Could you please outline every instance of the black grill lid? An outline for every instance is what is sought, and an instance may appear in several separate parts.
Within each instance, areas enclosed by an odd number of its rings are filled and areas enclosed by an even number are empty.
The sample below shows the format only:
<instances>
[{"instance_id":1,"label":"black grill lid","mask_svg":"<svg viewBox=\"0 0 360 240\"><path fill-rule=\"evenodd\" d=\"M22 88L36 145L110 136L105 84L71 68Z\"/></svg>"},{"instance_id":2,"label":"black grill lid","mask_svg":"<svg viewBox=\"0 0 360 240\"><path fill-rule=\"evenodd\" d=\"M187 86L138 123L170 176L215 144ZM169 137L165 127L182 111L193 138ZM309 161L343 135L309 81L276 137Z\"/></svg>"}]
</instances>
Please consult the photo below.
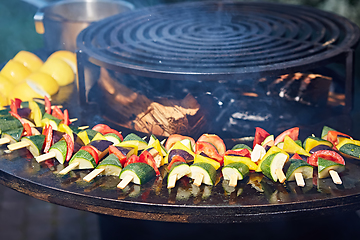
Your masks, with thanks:
<instances>
[{"instance_id":1,"label":"black grill lid","mask_svg":"<svg viewBox=\"0 0 360 240\"><path fill-rule=\"evenodd\" d=\"M84 30L77 39L78 48L90 56L90 61L100 66L126 73L158 78L197 80L208 80L231 79L252 74L260 74L255 77L294 71L300 71L309 69L325 63L354 47L359 39L359 28L348 20L337 15L312 8L301 6L266 3L220 2L191 2L145 8L111 17L97 23Z\"/></svg>"}]
</instances>

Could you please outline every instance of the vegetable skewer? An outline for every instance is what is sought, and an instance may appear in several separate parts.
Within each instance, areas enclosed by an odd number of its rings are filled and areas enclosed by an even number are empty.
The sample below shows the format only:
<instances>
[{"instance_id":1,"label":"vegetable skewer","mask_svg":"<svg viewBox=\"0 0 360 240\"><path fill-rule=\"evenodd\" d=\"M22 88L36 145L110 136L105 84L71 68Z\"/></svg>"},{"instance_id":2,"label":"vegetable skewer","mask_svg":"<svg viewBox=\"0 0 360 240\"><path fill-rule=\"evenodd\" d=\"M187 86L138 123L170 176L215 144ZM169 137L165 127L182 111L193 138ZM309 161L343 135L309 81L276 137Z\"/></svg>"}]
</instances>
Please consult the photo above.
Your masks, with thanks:
<instances>
[{"instance_id":1,"label":"vegetable skewer","mask_svg":"<svg viewBox=\"0 0 360 240\"><path fill-rule=\"evenodd\" d=\"M101 159L108 153L108 149L112 142L105 140L96 140L91 142L90 143L90 144L82 147L82 148L72 156L69 162L69 163L70 164L58 173L63 175L75 169L91 169L95 168Z\"/></svg>"},{"instance_id":2,"label":"vegetable skewer","mask_svg":"<svg viewBox=\"0 0 360 240\"><path fill-rule=\"evenodd\" d=\"M98 164L96 168L83 178L83 180L89 182L99 175L102 174L109 176L111 175L115 176L119 176L122 169L122 166L119 160L115 154L110 154L103 160Z\"/></svg>"}]
</instances>

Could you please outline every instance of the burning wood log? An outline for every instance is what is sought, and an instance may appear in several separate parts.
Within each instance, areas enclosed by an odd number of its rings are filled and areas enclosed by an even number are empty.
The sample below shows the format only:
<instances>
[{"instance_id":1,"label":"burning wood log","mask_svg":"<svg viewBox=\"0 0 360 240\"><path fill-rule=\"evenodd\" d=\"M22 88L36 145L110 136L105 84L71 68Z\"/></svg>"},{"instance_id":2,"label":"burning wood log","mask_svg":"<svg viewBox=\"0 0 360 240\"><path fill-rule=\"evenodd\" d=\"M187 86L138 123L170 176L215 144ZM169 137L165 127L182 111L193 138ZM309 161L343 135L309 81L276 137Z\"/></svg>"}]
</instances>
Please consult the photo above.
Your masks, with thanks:
<instances>
[{"instance_id":1,"label":"burning wood log","mask_svg":"<svg viewBox=\"0 0 360 240\"><path fill-rule=\"evenodd\" d=\"M183 99L177 100L161 98L156 101L151 100L144 95L133 91L129 88L112 78L107 70L102 69L100 75L99 84L104 90L106 101L110 103L111 108L117 112L120 117L120 122L123 126L137 131L164 136L168 136L175 133L187 135L194 132L194 130L201 131L201 127L206 123L204 112L200 110L200 105L194 97L190 94L186 95Z\"/></svg>"}]
</instances>

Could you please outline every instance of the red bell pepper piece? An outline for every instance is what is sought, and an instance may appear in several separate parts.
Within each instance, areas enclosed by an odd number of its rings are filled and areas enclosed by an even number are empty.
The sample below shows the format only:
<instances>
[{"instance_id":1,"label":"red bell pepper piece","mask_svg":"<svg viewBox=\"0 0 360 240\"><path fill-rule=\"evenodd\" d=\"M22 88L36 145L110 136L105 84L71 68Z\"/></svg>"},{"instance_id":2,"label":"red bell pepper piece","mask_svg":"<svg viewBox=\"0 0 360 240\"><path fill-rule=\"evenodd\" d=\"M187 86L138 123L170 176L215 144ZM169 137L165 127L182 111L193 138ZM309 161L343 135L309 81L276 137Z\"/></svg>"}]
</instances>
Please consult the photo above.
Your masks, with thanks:
<instances>
[{"instance_id":1,"label":"red bell pepper piece","mask_svg":"<svg viewBox=\"0 0 360 240\"><path fill-rule=\"evenodd\" d=\"M52 126L50 124L47 126L45 126L43 133L45 136L44 152L47 153L49 150L52 144L53 137L53 133Z\"/></svg>"},{"instance_id":2,"label":"red bell pepper piece","mask_svg":"<svg viewBox=\"0 0 360 240\"><path fill-rule=\"evenodd\" d=\"M21 107L22 100L18 98L16 98L14 99L15 105L18 109L19 108Z\"/></svg>"},{"instance_id":3,"label":"red bell pepper piece","mask_svg":"<svg viewBox=\"0 0 360 240\"><path fill-rule=\"evenodd\" d=\"M145 150L140 154L139 159L141 162L145 162L149 165L155 170L156 174L157 177L158 175L159 177L160 173L157 167L154 159L152 155L146 150Z\"/></svg>"},{"instance_id":4,"label":"red bell pepper piece","mask_svg":"<svg viewBox=\"0 0 360 240\"><path fill-rule=\"evenodd\" d=\"M11 100L10 108L11 112L12 112L17 114L18 112L17 111L17 107L15 102L12 98Z\"/></svg>"},{"instance_id":5,"label":"red bell pepper piece","mask_svg":"<svg viewBox=\"0 0 360 240\"><path fill-rule=\"evenodd\" d=\"M182 157L178 155L174 155L172 158L172 159L169 165L168 166L168 170L171 170L172 166L175 162L182 162L186 163L186 160Z\"/></svg>"},{"instance_id":6,"label":"red bell pepper piece","mask_svg":"<svg viewBox=\"0 0 360 240\"><path fill-rule=\"evenodd\" d=\"M24 123L23 125L24 129L24 133L25 132L27 133L23 135L25 136L31 136L32 135L32 131L30 125L28 123Z\"/></svg>"},{"instance_id":7,"label":"red bell pepper piece","mask_svg":"<svg viewBox=\"0 0 360 240\"><path fill-rule=\"evenodd\" d=\"M10 111L9 112L12 116L16 118L24 125L25 122L24 121L16 112Z\"/></svg>"},{"instance_id":8,"label":"red bell pepper piece","mask_svg":"<svg viewBox=\"0 0 360 240\"><path fill-rule=\"evenodd\" d=\"M345 161L343 157L338 153L336 151L328 150L321 150L317 151L310 156L307 161L310 165L318 167L318 159L319 157L323 158L327 160L331 160L332 161L340 164L345 165Z\"/></svg>"},{"instance_id":9,"label":"red bell pepper piece","mask_svg":"<svg viewBox=\"0 0 360 240\"><path fill-rule=\"evenodd\" d=\"M11 115L19 120L24 128L24 132L25 132L27 133L23 135L27 136L31 136L32 134L31 128L29 124L24 121L17 113L10 111L9 112Z\"/></svg>"},{"instance_id":10,"label":"red bell pepper piece","mask_svg":"<svg viewBox=\"0 0 360 240\"><path fill-rule=\"evenodd\" d=\"M251 154L249 150L244 148L245 149L235 150L227 150L225 153L225 155L235 155L244 157L248 157L251 158Z\"/></svg>"},{"instance_id":11,"label":"red bell pepper piece","mask_svg":"<svg viewBox=\"0 0 360 240\"><path fill-rule=\"evenodd\" d=\"M294 139L294 141L298 139L299 133L299 127L296 127L286 130L276 137L274 141L274 145L278 145L277 144L284 141L285 136L289 136L293 141Z\"/></svg>"},{"instance_id":12,"label":"red bell pepper piece","mask_svg":"<svg viewBox=\"0 0 360 240\"><path fill-rule=\"evenodd\" d=\"M52 111L52 116L56 117L56 118L64 120L62 119L64 119L64 115L61 110L58 106L54 106L53 110Z\"/></svg>"},{"instance_id":13,"label":"red bell pepper piece","mask_svg":"<svg viewBox=\"0 0 360 240\"><path fill-rule=\"evenodd\" d=\"M63 115L63 124L68 125L69 127L70 123L69 114L67 109L65 109Z\"/></svg>"},{"instance_id":14,"label":"red bell pepper piece","mask_svg":"<svg viewBox=\"0 0 360 240\"><path fill-rule=\"evenodd\" d=\"M46 96L44 96L45 106L45 112L49 114L51 114L51 103L48 97Z\"/></svg>"},{"instance_id":15,"label":"red bell pepper piece","mask_svg":"<svg viewBox=\"0 0 360 240\"><path fill-rule=\"evenodd\" d=\"M71 137L71 136L66 133L63 136L64 140L65 139L67 146L67 152L65 161L69 161L71 159L74 149L74 143Z\"/></svg>"},{"instance_id":16,"label":"red bell pepper piece","mask_svg":"<svg viewBox=\"0 0 360 240\"><path fill-rule=\"evenodd\" d=\"M336 131L328 131L327 135L326 140L331 142L334 145L332 146L336 146L338 143L338 138L339 134L341 136L347 137L351 139L352 139L352 137L346 134Z\"/></svg>"},{"instance_id":17,"label":"red bell pepper piece","mask_svg":"<svg viewBox=\"0 0 360 240\"><path fill-rule=\"evenodd\" d=\"M260 127L256 127L255 130L255 134L253 142L253 148L254 148L256 144L262 145L260 144L264 141L266 137L270 136L270 134L268 132L261 128Z\"/></svg>"},{"instance_id":18,"label":"red bell pepper piece","mask_svg":"<svg viewBox=\"0 0 360 240\"><path fill-rule=\"evenodd\" d=\"M219 154L215 146L210 143L201 141L197 141L195 145L195 153L198 154L203 153L207 155L208 157L213 159L217 161L222 165L223 161L223 156Z\"/></svg>"},{"instance_id":19,"label":"red bell pepper piece","mask_svg":"<svg viewBox=\"0 0 360 240\"><path fill-rule=\"evenodd\" d=\"M82 146L80 149L84 150L90 153L91 155L94 159L97 165L99 161L99 157L97 152L92 146L88 145L85 146Z\"/></svg>"}]
</instances>

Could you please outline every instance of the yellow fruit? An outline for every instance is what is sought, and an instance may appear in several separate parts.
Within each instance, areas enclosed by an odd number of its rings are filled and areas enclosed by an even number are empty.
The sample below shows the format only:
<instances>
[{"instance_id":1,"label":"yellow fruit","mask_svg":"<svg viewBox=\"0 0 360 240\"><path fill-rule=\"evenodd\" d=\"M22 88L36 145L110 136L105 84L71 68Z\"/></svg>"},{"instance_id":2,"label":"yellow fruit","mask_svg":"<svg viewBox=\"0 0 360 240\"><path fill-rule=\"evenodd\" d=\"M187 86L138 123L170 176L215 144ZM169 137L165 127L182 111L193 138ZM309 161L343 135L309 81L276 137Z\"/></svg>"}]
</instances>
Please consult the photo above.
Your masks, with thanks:
<instances>
[{"instance_id":1,"label":"yellow fruit","mask_svg":"<svg viewBox=\"0 0 360 240\"><path fill-rule=\"evenodd\" d=\"M75 75L77 72L77 61L76 54L73 52L65 50L60 50L51 54L48 59L54 57L59 58L65 61L72 69Z\"/></svg>"},{"instance_id":2,"label":"yellow fruit","mask_svg":"<svg viewBox=\"0 0 360 240\"><path fill-rule=\"evenodd\" d=\"M43 65L43 61L35 54L27 51L21 51L17 53L13 59L14 60L21 63L31 71L33 72L39 70L42 65Z\"/></svg>"},{"instance_id":3,"label":"yellow fruit","mask_svg":"<svg viewBox=\"0 0 360 240\"><path fill-rule=\"evenodd\" d=\"M39 72L34 72L27 77L26 76L26 80L29 84L29 81L35 84L37 84L41 86L43 90L49 94L50 96L53 95L58 92L59 88L59 84L57 82L53 77L46 73L37 71Z\"/></svg>"},{"instance_id":4,"label":"yellow fruit","mask_svg":"<svg viewBox=\"0 0 360 240\"><path fill-rule=\"evenodd\" d=\"M31 72L29 69L22 64L16 61L11 59L12 60L9 60L3 68L0 73L8 79L14 84L18 84L22 82Z\"/></svg>"},{"instance_id":5,"label":"yellow fruit","mask_svg":"<svg viewBox=\"0 0 360 240\"><path fill-rule=\"evenodd\" d=\"M2 74L0 74L0 93L5 97L7 97L9 93L15 86L13 83L9 81L6 77L2 76Z\"/></svg>"},{"instance_id":6,"label":"yellow fruit","mask_svg":"<svg viewBox=\"0 0 360 240\"><path fill-rule=\"evenodd\" d=\"M47 93L43 91L35 85L31 84L29 85L26 81L15 86L11 92L9 94L8 98L11 99L19 98L20 99L23 101L30 101L34 98L44 98L44 96L45 96L49 97Z\"/></svg>"},{"instance_id":7,"label":"yellow fruit","mask_svg":"<svg viewBox=\"0 0 360 240\"><path fill-rule=\"evenodd\" d=\"M74 73L70 66L64 61L59 58L53 57L54 58L49 58L43 65L40 69L39 71L46 73L53 77L57 82L60 86L65 86L72 83L74 81L75 77Z\"/></svg>"},{"instance_id":8,"label":"yellow fruit","mask_svg":"<svg viewBox=\"0 0 360 240\"><path fill-rule=\"evenodd\" d=\"M7 97L0 93L0 110L5 108L3 107L7 105L8 105L8 101Z\"/></svg>"}]
</instances>

